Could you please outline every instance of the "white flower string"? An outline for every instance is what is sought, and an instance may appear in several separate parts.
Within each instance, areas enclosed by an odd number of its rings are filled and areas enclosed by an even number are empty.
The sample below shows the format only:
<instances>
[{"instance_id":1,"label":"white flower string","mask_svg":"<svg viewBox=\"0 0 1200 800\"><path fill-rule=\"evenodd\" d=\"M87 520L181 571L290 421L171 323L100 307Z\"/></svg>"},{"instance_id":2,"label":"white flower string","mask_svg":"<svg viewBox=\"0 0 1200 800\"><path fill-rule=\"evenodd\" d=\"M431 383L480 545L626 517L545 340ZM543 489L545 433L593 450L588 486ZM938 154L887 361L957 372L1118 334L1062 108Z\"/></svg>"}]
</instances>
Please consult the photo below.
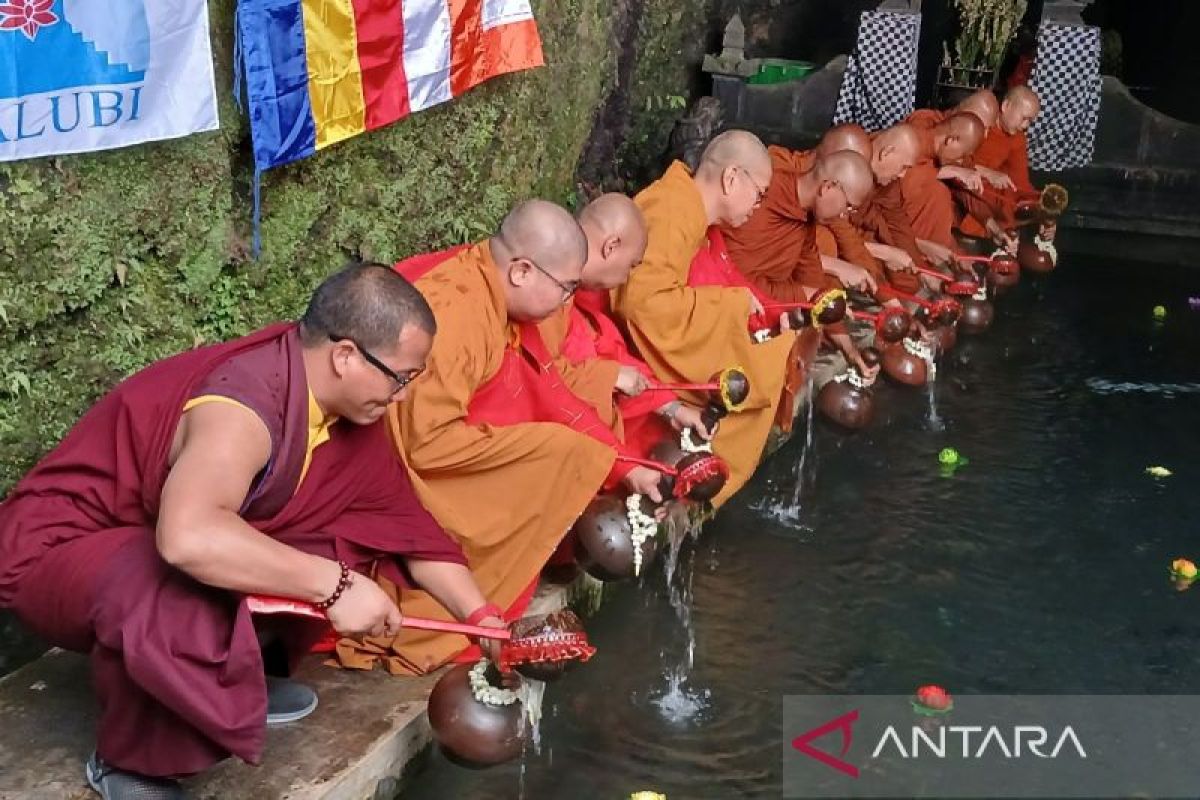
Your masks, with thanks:
<instances>
[{"instance_id":1,"label":"white flower string","mask_svg":"<svg viewBox=\"0 0 1200 800\"><path fill-rule=\"evenodd\" d=\"M1034 245L1042 252L1047 253L1050 257L1053 264L1057 265L1057 249L1052 241L1045 239L1039 235L1034 238Z\"/></svg>"},{"instance_id":2,"label":"white flower string","mask_svg":"<svg viewBox=\"0 0 1200 800\"><path fill-rule=\"evenodd\" d=\"M521 699L520 692L492 685L485 675L491 662L486 658L481 660L469 671L469 681L472 693L476 700L485 704L499 707L511 705Z\"/></svg>"},{"instance_id":3,"label":"white flower string","mask_svg":"<svg viewBox=\"0 0 1200 800\"><path fill-rule=\"evenodd\" d=\"M705 441L695 442L692 437L693 433L692 428L684 428L681 433L680 442L680 448L686 453L702 452L707 453L713 453L711 441Z\"/></svg>"},{"instance_id":4,"label":"white flower string","mask_svg":"<svg viewBox=\"0 0 1200 800\"><path fill-rule=\"evenodd\" d=\"M645 513L641 509L641 501L643 496L639 494L631 494L625 501L627 510L626 514L631 530L631 539L633 551L635 577L640 575L643 560L642 551L643 544L657 532L658 524L654 517Z\"/></svg>"},{"instance_id":5,"label":"white flower string","mask_svg":"<svg viewBox=\"0 0 1200 800\"><path fill-rule=\"evenodd\" d=\"M903 339L903 346L907 352L926 361L930 378L936 377L936 365L934 359L932 350L927 343L908 338Z\"/></svg>"},{"instance_id":6,"label":"white flower string","mask_svg":"<svg viewBox=\"0 0 1200 800\"><path fill-rule=\"evenodd\" d=\"M752 337L756 343L763 343L770 340L772 337L770 329L763 328L754 331Z\"/></svg>"},{"instance_id":7,"label":"white flower string","mask_svg":"<svg viewBox=\"0 0 1200 800\"><path fill-rule=\"evenodd\" d=\"M971 297L975 300L985 301L988 300L988 292L986 283L981 283L978 288Z\"/></svg>"},{"instance_id":8,"label":"white flower string","mask_svg":"<svg viewBox=\"0 0 1200 800\"><path fill-rule=\"evenodd\" d=\"M857 389L863 389L868 388L868 384L855 367L851 366L847 371L833 378L833 381L838 383L847 382L853 387Z\"/></svg>"}]
</instances>

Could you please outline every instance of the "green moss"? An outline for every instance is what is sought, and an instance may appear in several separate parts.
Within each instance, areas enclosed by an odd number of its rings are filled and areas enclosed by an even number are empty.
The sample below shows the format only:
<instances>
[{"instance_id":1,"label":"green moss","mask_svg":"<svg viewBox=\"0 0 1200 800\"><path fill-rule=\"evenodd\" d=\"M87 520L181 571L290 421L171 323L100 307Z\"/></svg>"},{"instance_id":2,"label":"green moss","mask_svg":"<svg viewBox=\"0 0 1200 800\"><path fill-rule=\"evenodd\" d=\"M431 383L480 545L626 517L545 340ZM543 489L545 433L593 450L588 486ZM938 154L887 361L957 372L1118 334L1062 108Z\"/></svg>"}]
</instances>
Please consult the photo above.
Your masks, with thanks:
<instances>
[{"instance_id":1,"label":"green moss","mask_svg":"<svg viewBox=\"0 0 1200 800\"><path fill-rule=\"evenodd\" d=\"M623 170L637 186L655 177L667 148L671 129L696 89L695 83L703 57L707 8L706 0L677 0L673 2L655 2L648 0L639 19L635 49L636 57L631 82L629 103L631 112L628 135L617 155Z\"/></svg>"},{"instance_id":2,"label":"green moss","mask_svg":"<svg viewBox=\"0 0 1200 800\"><path fill-rule=\"evenodd\" d=\"M536 195L564 201L572 195L574 167L595 111L611 81L610 4L604 0L542 0L534 3L550 67L494 80L455 102L418 114L394 126L344 142L304 162L267 173L263 182L262 259L249 261L251 171L247 125L222 88L220 132L106 153L0 164L0 274L0 488L2 492L60 438L85 408L118 380L151 361L200 342L232 337L275 319L297 316L314 284L351 257L392 260L433 247L479 238L492 229L515 199ZM230 87L233 0L213 0L210 7L219 87Z\"/></svg>"}]
</instances>

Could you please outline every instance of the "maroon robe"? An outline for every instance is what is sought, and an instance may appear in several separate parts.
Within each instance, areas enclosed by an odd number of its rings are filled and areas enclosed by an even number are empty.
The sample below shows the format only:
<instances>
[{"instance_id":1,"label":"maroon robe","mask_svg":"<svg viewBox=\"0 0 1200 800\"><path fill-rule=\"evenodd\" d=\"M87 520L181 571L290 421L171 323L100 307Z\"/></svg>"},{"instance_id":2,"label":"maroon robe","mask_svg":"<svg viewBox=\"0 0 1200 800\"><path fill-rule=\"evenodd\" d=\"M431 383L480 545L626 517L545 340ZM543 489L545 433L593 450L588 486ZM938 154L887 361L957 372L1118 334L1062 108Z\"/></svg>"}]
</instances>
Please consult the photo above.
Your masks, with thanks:
<instances>
[{"instance_id":1,"label":"maroon robe","mask_svg":"<svg viewBox=\"0 0 1200 800\"><path fill-rule=\"evenodd\" d=\"M199 583L162 560L155 545L156 518L172 440L188 398L216 393L241 402L259 415L271 434L272 454L239 513L256 529L295 548L327 558L339 558L361 571L375 566L398 582L406 579L399 557L466 563L461 551L419 504L382 422L367 426L336 422L328 442L317 448L299 489L307 442L308 389L296 326L282 323L231 342L186 352L145 368L101 399L0 505L0 605L12 607L27 625L53 644L91 654L95 689L101 708L97 734L99 756L119 768L151 776L181 776L199 772L231 754L251 763L260 761L265 732L266 696L261 653L250 615L240 595ZM303 650L323 627L313 625L287 644Z\"/></svg>"}]
</instances>

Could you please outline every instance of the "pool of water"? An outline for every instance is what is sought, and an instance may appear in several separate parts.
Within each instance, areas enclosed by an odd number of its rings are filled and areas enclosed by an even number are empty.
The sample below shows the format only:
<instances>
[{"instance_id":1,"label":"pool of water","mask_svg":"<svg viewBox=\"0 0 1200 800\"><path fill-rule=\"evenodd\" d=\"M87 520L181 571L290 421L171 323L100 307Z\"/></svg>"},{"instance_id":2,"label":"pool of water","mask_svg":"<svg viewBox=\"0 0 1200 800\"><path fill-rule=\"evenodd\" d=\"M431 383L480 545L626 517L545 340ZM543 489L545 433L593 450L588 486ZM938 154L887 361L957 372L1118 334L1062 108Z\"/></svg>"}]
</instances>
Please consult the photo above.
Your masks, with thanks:
<instances>
[{"instance_id":1,"label":"pool of water","mask_svg":"<svg viewBox=\"0 0 1200 800\"><path fill-rule=\"evenodd\" d=\"M439 754L403 795L407 800L516 798L619 799L640 788L665 792L671 799L776 797L780 794L781 699L790 693L910 693L917 685L935 681L955 693L1190 693L1199 685L1200 589L1176 593L1166 577L1175 556L1200 557L1200 359L1200 311L1189 311L1188 295L1200 295L1200 275L1193 270L1073 262L1063 271L1001 300L997 324L980 340L963 340L938 373L933 419L927 392L881 389L880 412L873 429L849 438L818 425L807 457L798 513L787 513L805 438L797 437L762 466L759 477L685 548L671 591L658 568L639 587L621 586L587 626L599 655L546 692L540 749L519 762L481 772L454 767ZM970 463L948 478L940 475L938 452L954 446ZM1152 464L1168 467L1174 476L1157 480L1144 472ZM1155 323L1151 308L1162 304L1168 315Z\"/></svg>"}]
</instances>

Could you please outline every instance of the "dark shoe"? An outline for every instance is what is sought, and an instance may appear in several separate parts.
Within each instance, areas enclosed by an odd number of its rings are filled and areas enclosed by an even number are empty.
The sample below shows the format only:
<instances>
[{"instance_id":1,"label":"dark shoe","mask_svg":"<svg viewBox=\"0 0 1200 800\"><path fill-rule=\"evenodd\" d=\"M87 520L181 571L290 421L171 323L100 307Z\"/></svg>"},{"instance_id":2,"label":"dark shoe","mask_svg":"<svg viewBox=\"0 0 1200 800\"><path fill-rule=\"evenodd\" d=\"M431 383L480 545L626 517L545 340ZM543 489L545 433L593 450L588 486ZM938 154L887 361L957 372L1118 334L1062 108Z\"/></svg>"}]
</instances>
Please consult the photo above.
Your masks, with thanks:
<instances>
[{"instance_id":1,"label":"dark shoe","mask_svg":"<svg viewBox=\"0 0 1200 800\"><path fill-rule=\"evenodd\" d=\"M266 675L268 704L267 725L274 726L294 722L306 717L316 709L318 702L317 694L310 688L302 684L283 678Z\"/></svg>"},{"instance_id":2,"label":"dark shoe","mask_svg":"<svg viewBox=\"0 0 1200 800\"><path fill-rule=\"evenodd\" d=\"M119 770L103 762L94 752L85 764L86 779L90 787L106 800L186 800L187 796L179 784L173 780L147 777Z\"/></svg>"}]
</instances>

